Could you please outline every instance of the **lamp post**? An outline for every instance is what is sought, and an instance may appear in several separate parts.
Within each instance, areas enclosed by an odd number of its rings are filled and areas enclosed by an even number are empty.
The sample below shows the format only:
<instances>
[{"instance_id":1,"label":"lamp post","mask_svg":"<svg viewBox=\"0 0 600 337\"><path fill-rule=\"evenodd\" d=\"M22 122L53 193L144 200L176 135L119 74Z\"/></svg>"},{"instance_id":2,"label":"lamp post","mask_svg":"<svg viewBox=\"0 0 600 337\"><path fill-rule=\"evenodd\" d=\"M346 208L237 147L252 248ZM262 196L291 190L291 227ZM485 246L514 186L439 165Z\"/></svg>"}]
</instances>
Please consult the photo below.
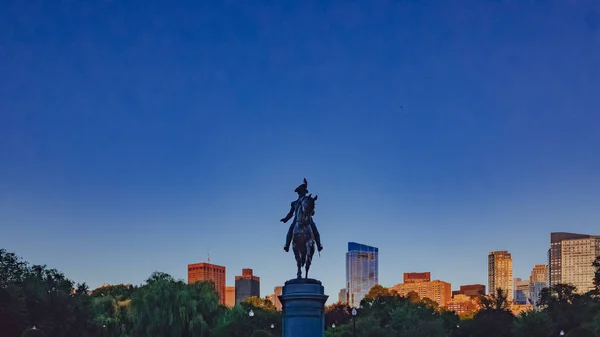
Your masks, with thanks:
<instances>
[{"instance_id":1,"label":"lamp post","mask_svg":"<svg viewBox=\"0 0 600 337\"><path fill-rule=\"evenodd\" d=\"M331 327L332 327L334 330L336 326L334 322Z\"/></svg>"},{"instance_id":2,"label":"lamp post","mask_svg":"<svg viewBox=\"0 0 600 337\"><path fill-rule=\"evenodd\" d=\"M563 330L561 330L559 334L560 336L564 336L565 334Z\"/></svg>"},{"instance_id":3,"label":"lamp post","mask_svg":"<svg viewBox=\"0 0 600 337\"><path fill-rule=\"evenodd\" d=\"M251 337L253 333L253 323L252 318L254 317L254 313L252 309L249 312L250 321L251 329Z\"/></svg>"},{"instance_id":4,"label":"lamp post","mask_svg":"<svg viewBox=\"0 0 600 337\"><path fill-rule=\"evenodd\" d=\"M105 336L106 325L103 325L102 328L101 333L102 337L106 337Z\"/></svg>"},{"instance_id":5,"label":"lamp post","mask_svg":"<svg viewBox=\"0 0 600 337\"><path fill-rule=\"evenodd\" d=\"M351 314L352 314L353 326L353 337L356 337L356 317L357 313L356 308L353 308Z\"/></svg>"},{"instance_id":6,"label":"lamp post","mask_svg":"<svg viewBox=\"0 0 600 337\"><path fill-rule=\"evenodd\" d=\"M270 328L271 326L271 329L274 329L275 325L274 327L274 324L271 324Z\"/></svg>"}]
</instances>

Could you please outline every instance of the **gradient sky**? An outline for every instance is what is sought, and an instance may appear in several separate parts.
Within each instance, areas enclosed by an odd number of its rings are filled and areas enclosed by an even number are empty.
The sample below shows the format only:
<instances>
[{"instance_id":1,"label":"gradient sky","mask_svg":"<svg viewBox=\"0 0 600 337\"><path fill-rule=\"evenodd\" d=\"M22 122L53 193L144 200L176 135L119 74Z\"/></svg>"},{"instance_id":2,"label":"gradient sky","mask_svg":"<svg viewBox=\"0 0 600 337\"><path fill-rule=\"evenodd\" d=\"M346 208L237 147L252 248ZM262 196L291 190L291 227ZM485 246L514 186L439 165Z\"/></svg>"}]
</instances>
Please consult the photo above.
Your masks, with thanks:
<instances>
[{"instance_id":1,"label":"gradient sky","mask_svg":"<svg viewBox=\"0 0 600 337\"><path fill-rule=\"evenodd\" d=\"M248 266L261 278L261 296L295 275L293 255L282 251L287 226L279 222L296 196L293 190L306 176L310 191L319 194L315 218L326 248L313 264L311 276L322 280L332 303L345 281L345 254L348 240L380 247L380 283L390 287L402 281L402 272L427 271L458 288L459 284L487 283L487 253L493 250L509 250L514 256L514 277L527 278L534 264L546 262L551 230L600 234L600 6L597 1L347 1L245 2L97 0L28 1L4 0L0 6L0 245L30 261L59 269L71 278L95 287L105 283L141 283L156 269L186 280L187 264L206 260L210 249L211 262L226 266L228 285Z\"/></svg>"}]
</instances>

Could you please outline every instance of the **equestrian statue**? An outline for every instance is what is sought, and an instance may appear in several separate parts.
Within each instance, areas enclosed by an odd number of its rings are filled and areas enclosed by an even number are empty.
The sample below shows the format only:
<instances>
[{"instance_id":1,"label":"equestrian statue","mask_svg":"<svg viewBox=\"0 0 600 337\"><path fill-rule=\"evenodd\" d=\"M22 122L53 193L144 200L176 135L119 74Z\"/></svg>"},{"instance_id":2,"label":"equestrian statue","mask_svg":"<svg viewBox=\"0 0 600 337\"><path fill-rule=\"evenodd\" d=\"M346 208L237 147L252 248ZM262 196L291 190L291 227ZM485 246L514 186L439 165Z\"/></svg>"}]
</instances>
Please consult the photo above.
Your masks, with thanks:
<instances>
[{"instance_id":1,"label":"equestrian statue","mask_svg":"<svg viewBox=\"0 0 600 337\"><path fill-rule=\"evenodd\" d=\"M298 195L298 199L291 203L291 208L288 214L283 218L280 221L285 223L294 217L287 234L284 250L288 252L291 243L297 264L297 277L299 280L302 276L301 268L305 266L305 278L308 278L308 273L315 250L315 242L319 253L323 248L320 239L320 235L314 222L312 217L315 213L315 202L319 196L312 197L312 193L308 195L307 181L305 178L303 183L294 190Z\"/></svg>"}]
</instances>

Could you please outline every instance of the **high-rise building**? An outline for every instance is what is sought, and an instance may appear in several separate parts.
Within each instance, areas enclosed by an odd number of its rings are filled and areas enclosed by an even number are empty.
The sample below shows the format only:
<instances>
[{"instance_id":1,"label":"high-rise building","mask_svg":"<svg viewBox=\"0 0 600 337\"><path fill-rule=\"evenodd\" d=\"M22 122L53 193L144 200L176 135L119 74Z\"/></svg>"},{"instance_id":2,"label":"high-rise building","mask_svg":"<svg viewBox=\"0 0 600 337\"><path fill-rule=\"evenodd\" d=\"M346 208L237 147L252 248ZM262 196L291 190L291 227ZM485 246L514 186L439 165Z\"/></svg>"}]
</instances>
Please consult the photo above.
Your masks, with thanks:
<instances>
[{"instance_id":1,"label":"high-rise building","mask_svg":"<svg viewBox=\"0 0 600 337\"><path fill-rule=\"evenodd\" d=\"M544 264L536 264L532 270L531 274L530 275L529 281L534 283L537 282L547 282L548 280L548 269L546 265Z\"/></svg>"},{"instance_id":2,"label":"high-rise building","mask_svg":"<svg viewBox=\"0 0 600 337\"><path fill-rule=\"evenodd\" d=\"M513 280L512 259L511 254L507 251L495 251L488 254L488 292L491 294L495 294L497 289L500 288L505 292L509 301L513 301Z\"/></svg>"},{"instance_id":3,"label":"high-rise building","mask_svg":"<svg viewBox=\"0 0 600 337\"><path fill-rule=\"evenodd\" d=\"M226 292L225 301L225 305L230 308L235 306L235 286L226 286Z\"/></svg>"},{"instance_id":4,"label":"high-rise building","mask_svg":"<svg viewBox=\"0 0 600 337\"><path fill-rule=\"evenodd\" d=\"M550 287L560 283L572 284L576 287L578 293L583 293L593 289L593 280L594 270L591 265L596 256L600 255L600 236L572 233L561 232L551 233L550 244L550 248L548 252L548 283Z\"/></svg>"},{"instance_id":5,"label":"high-rise building","mask_svg":"<svg viewBox=\"0 0 600 337\"><path fill-rule=\"evenodd\" d=\"M529 287L528 302L535 308L539 300L542 289L548 287L548 269L546 265L542 264L536 264L532 270L529 280Z\"/></svg>"},{"instance_id":6,"label":"high-rise building","mask_svg":"<svg viewBox=\"0 0 600 337\"><path fill-rule=\"evenodd\" d=\"M188 284L203 281L208 281L213 283L217 292L219 296L219 300L220 304L225 305L226 289L226 267L212 264L208 263L197 263L195 264L188 264Z\"/></svg>"},{"instance_id":7,"label":"high-rise building","mask_svg":"<svg viewBox=\"0 0 600 337\"><path fill-rule=\"evenodd\" d=\"M563 241L561 246L562 268L561 277L562 283L570 284L576 287L576 292L582 294L594 289L596 289L593 282L595 270L592 264L596 257L600 255L600 236L591 236L588 238L576 239Z\"/></svg>"},{"instance_id":8,"label":"high-rise building","mask_svg":"<svg viewBox=\"0 0 600 337\"><path fill-rule=\"evenodd\" d=\"M408 273L404 273L403 276L403 283L414 283L425 282L429 282L431 281L430 272L410 272Z\"/></svg>"},{"instance_id":9,"label":"high-rise building","mask_svg":"<svg viewBox=\"0 0 600 337\"><path fill-rule=\"evenodd\" d=\"M347 302L350 307L359 307L361 301L371 288L378 284L378 248L354 242L348 242L348 251L346 254L346 274Z\"/></svg>"},{"instance_id":10,"label":"high-rise building","mask_svg":"<svg viewBox=\"0 0 600 337\"><path fill-rule=\"evenodd\" d=\"M436 280L428 282L418 282L398 284L391 288L396 291L397 291L400 296L407 296L409 292L416 292L420 298L428 298L436 302L441 306L445 306L451 299L451 284L440 280Z\"/></svg>"},{"instance_id":11,"label":"high-rise building","mask_svg":"<svg viewBox=\"0 0 600 337\"><path fill-rule=\"evenodd\" d=\"M452 295L453 297L457 295L465 295L471 298L475 298L486 294L486 289L485 285L477 284L473 284L475 285L462 285L460 286L460 290L456 291L452 291Z\"/></svg>"},{"instance_id":12,"label":"high-rise building","mask_svg":"<svg viewBox=\"0 0 600 337\"><path fill-rule=\"evenodd\" d=\"M514 282L513 286L514 292L513 294L514 298L513 303L517 305L523 305L527 304L530 291L530 284L529 280L523 280L519 278L514 278Z\"/></svg>"},{"instance_id":13,"label":"high-rise building","mask_svg":"<svg viewBox=\"0 0 600 337\"><path fill-rule=\"evenodd\" d=\"M347 304L347 293L346 288L342 288L339 293L338 296L338 302L342 304Z\"/></svg>"},{"instance_id":14,"label":"high-rise building","mask_svg":"<svg viewBox=\"0 0 600 337\"><path fill-rule=\"evenodd\" d=\"M562 242L569 240L590 238L590 235L573 233L563 232L555 232L551 233L550 244L550 248L548 251L548 282L549 286L553 286L557 284L564 283L562 280Z\"/></svg>"},{"instance_id":15,"label":"high-rise building","mask_svg":"<svg viewBox=\"0 0 600 337\"><path fill-rule=\"evenodd\" d=\"M235 304L238 305L246 299L250 297L260 297L260 278L253 275L253 270L248 268L242 270L242 276L235 276Z\"/></svg>"}]
</instances>

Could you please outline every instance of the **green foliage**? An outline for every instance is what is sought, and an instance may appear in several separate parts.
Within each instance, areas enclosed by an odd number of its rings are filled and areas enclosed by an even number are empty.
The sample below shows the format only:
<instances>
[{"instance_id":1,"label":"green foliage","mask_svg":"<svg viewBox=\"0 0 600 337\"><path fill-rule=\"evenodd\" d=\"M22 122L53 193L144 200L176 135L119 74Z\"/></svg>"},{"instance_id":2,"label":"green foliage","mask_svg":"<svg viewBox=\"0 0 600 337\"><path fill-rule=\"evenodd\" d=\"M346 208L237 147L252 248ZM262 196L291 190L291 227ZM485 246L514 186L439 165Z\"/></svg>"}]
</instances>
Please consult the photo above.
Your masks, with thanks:
<instances>
[{"instance_id":1,"label":"green foliage","mask_svg":"<svg viewBox=\"0 0 600 337\"><path fill-rule=\"evenodd\" d=\"M244 308L248 310L253 309L260 309L268 311L275 311L277 310L273 303L269 300L254 296L248 298L244 300L241 304Z\"/></svg>"},{"instance_id":2,"label":"green foliage","mask_svg":"<svg viewBox=\"0 0 600 337\"><path fill-rule=\"evenodd\" d=\"M597 256L591 265L595 268L594 277L593 281L597 291L600 291L600 256Z\"/></svg>"},{"instance_id":3,"label":"green foliage","mask_svg":"<svg viewBox=\"0 0 600 337\"><path fill-rule=\"evenodd\" d=\"M347 305L339 302L325 307L325 326L330 327L334 324L340 326L344 324L348 324L352 319L351 312L351 308Z\"/></svg>"},{"instance_id":4,"label":"green foliage","mask_svg":"<svg viewBox=\"0 0 600 337\"><path fill-rule=\"evenodd\" d=\"M95 289L91 294L91 296L96 298L99 297L109 296L113 298L118 301L130 299L135 289L132 285L110 285Z\"/></svg>"},{"instance_id":5,"label":"green foliage","mask_svg":"<svg viewBox=\"0 0 600 337\"><path fill-rule=\"evenodd\" d=\"M598 335L593 331L589 329L583 327L579 327L569 331L570 332L566 334L566 337L597 337Z\"/></svg>"},{"instance_id":6,"label":"green foliage","mask_svg":"<svg viewBox=\"0 0 600 337\"><path fill-rule=\"evenodd\" d=\"M515 321L512 329L514 337L547 337L552 335L552 323L549 314L545 312L528 311L530 312L524 312L519 315Z\"/></svg>"},{"instance_id":7,"label":"green foliage","mask_svg":"<svg viewBox=\"0 0 600 337\"><path fill-rule=\"evenodd\" d=\"M202 282L189 285L164 273L155 272L139 287L122 285L101 287L90 294L86 284L75 284L58 271L44 266L28 264L15 255L0 248L0 337L32 336L42 331L48 337L277 337L281 337L281 315L270 301L256 297L250 298L234 308L225 308L219 304L217 294L212 283ZM460 320L457 314L447 310L428 298L420 298L415 292L403 297L394 291L380 286L374 287L362 301L357 316L353 318L347 305L336 303L325 308L325 337L345 337L353 335L353 322L356 327L356 335L362 337L526 337L541 337L558 336L561 329L568 332L567 336L596 336L600 331L600 298L597 291L579 295L573 286L560 284L543 290L539 304L540 312L526 312L516 317L512 314L506 293L499 289L491 296L482 296L472 318ZM23 332L34 324L39 332ZM254 317L248 316L251 309Z\"/></svg>"},{"instance_id":8,"label":"green foliage","mask_svg":"<svg viewBox=\"0 0 600 337\"><path fill-rule=\"evenodd\" d=\"M188 337L205 336L216 323L216 316L219 311L218 296L211 283L202 282L188 285L182 281L176 281L168 275L163 273L153 273L145 285L141 287L132 295L131 304L131 315L133 322L133 331L135 335L141 335L151 337Z\"/></svg>"}]
</instances>

